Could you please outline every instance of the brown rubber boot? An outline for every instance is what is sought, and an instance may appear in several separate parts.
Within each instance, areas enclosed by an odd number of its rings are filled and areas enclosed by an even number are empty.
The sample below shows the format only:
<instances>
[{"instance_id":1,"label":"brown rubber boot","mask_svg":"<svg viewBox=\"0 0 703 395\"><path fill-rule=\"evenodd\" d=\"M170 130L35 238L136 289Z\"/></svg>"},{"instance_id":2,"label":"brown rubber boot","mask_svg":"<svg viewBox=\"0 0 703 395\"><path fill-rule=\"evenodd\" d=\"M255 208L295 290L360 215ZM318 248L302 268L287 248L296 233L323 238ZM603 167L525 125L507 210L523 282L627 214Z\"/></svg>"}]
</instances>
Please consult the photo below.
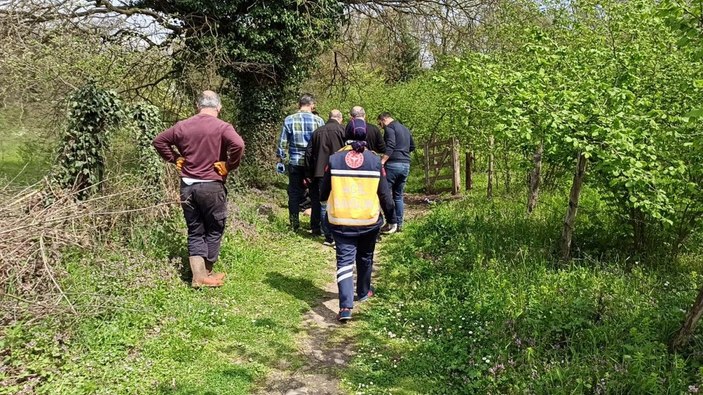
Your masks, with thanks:
<instances>
[{"instance_id":1,"label":"brown rubber boot","mask_svg":"<svg viewBox=\"0 0 703 395\"><path fill-rule=\"evenodd\" d=\"M213 272L213 269L214 263L207 260L205 262L206 269L209 277L222 281L226 277L226 273L217 273Z\"/></svg>"},{"instance_id":2,"label":"brown rubber boot","mask_svg":"<svg viewBox=\"0 0 703 395\"><path fill-rule=\"evenodd\" d=\"M205 266L205 261L203 257L197 256L190 256L189 259L190 265L193 275L192 284L191 282L192 287L196 288L205 287L219 287L223 285L223 281L208 276L207 270Z\"/></svg>"}]
</instances>

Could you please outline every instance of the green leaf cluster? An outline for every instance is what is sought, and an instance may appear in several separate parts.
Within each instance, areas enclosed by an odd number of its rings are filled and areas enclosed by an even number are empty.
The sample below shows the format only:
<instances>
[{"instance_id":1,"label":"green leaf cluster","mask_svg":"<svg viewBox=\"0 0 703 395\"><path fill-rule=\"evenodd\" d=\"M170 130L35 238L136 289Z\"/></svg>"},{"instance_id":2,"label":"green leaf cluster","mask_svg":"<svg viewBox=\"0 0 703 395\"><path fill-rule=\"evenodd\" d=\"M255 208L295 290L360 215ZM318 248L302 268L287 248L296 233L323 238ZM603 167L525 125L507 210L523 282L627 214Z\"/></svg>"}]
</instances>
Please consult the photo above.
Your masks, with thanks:
<instances>
[{"instance_id":1,"label":"green leaf cluster","mask_svg":"<svg viewBox=\"0 0 703 395\"><path fill-rule=\"evenodd\" d=\"M622 210L623 217L662 225L671 229L703 214L703 197L695 186L703 180L701 172L701 124L694 121L703 98L703 90L694 82L703 79L703 64L696 51L682 45L678 32L671 30L660 16L662 6L646 1L619 2L615 1L598 2L587 0L568 3L545 3L542 7L529 3L517 3L504 9L506 20L501 34L510 35L509 45L487 52L472 52L457 58L435 78L447 91L446 105L462 112L455 125L466 128L465 138L482 142L492 135L508 149L531 153L539 143L544 143L546 163L571 167L574 160L582 152L592 165L588 182ZM510 18L518 15L527 14L530 18Z\"/></svg>"},{"instance_id":2,"label":"green leaf cluster","mask_svg":"<svg viewBox=\"0 0 703 395\"><path fill-rule=\"evenodd\" d=\"M108 147L108 137L110 130L116 127L124 118L122 103L115 92L103 90L92 83L88 83L76 91L68 98L67 121L63 134L59 155L55 165L53 179L60 187L75 191L77 199L82 200L94 193L103 179L105 168L105 151Z\"/></svg>"}]
</instances>

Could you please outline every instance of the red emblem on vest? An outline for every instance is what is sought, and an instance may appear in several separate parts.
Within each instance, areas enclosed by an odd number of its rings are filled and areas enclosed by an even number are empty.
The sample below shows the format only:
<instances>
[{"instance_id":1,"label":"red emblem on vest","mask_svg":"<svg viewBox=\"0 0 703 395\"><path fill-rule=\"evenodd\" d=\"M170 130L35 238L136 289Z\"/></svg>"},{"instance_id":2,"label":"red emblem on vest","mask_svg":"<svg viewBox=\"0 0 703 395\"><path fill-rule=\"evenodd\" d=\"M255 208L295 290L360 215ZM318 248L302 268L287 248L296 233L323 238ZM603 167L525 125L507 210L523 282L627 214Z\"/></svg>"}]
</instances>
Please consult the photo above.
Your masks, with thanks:
<instances>
[{"instance_id":1,"label":"red emblem on vest","mask_svg":"<svg viewBox=\"0 0 703 395\"><path fill-rule=\"evenodd\" d=\"M351 151L347 153L345 157L345 161L348 167L354 169L358 168L362 166L364 162L364 157L363 153L360 153L355 151Z\"/></svg>"}]
</instances>

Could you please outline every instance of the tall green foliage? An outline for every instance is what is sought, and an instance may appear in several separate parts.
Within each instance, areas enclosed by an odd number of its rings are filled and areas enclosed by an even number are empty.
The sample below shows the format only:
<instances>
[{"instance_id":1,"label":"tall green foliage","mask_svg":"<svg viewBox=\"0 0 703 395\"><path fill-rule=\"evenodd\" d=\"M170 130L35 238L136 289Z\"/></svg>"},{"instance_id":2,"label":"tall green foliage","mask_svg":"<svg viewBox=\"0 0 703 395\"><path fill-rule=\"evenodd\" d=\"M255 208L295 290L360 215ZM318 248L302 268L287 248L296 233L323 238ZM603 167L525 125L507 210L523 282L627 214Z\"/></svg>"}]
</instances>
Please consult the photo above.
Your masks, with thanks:
<instances>
[{"instance_id":1,"label":"tall green foliage","mask_svg":"<svg viewBox=\"0 0 703 395\"><path fill-rule=\"evenodd\" d=\"M232 91L225 93L236 98L240 108L237 126L247 144L246 162L256 165L250 170L255 170L268 158L273 158L273 144L283 110L288 101L294 97L300 84L314 65L314 57L324 49L335 36L342 21L342 4L334 0L286 0L271 2L244 0L221 2L182 0L166 2L150 0L141 0L136 5L180 16L183 21L186 44L191 51L182 61L191 61L193 57L201 58L215 53L220 74L229 80ZM262 175L255 171L252 180Z\"/></svg>"},{"instance_id":2,"label":"tall green foliage","mask_svg":"<svg viewBox=\"0 0 703 395\"><path fill-rule=\"evenodd\" d=\"M62 140L62 145L56 165L54 178L61 187L77 191L77 198L82 200L88 197L96 188L103 179L105 167L105 151L108 146L108 132L119 123L123 117L122 104L115 92L103 90L92 83L88 83L71 95L68 99L68 118Z\"/></svg>"},{"instance_id":3,"label":"tall green foliage","mask_svg":"<svg viewBox=\"0 0 703 395\"><path fill-rule=\"evenodd\" d=\"M667 31L654 5L647 1L625 2L603 2L580 1L570 3L568 10L559 5L540 11L550 23L520 28L522 45L483 55L467 54L439 77L449 93L449 105L465 110L464 124L475 135L494 135L519 147L533 147L539 142L544 142L546 159L553 163L568 163L582 153L591 163L589 183L603 192L630 224L635 247L640 250L648 240L647 223L671 230L690 220L690 214L701 210L699 195L692 187L699 179L697 164L701 154L696 141L701 125L689 122L688 112L703 99L701 89L691 82L701 79L701 63L677 46L678 36Z\"/></svg>"}]
</instances>

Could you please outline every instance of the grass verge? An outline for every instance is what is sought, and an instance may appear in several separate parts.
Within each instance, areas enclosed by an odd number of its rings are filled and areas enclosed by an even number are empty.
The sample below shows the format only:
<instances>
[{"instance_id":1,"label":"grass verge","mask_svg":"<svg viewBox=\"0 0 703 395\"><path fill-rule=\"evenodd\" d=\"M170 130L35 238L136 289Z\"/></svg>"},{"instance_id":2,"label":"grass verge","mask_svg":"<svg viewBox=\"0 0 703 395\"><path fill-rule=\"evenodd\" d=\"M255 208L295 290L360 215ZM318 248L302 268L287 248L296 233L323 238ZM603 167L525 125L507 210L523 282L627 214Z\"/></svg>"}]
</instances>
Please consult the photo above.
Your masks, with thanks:
<instances>
[{"instance_id":1,"label":"grass verge","mask_svg":"<svg viewBox=\"0 0 703 395\"><path fill-rule=\"evenodd\" d=\"M343 381L348 389L360 394L577 393L696 393L703 379L703 345L699 334L684 354L668 354L666 340L679 325L702 280L700 256L687 256L677 262L659 262L644 265L614 254L581 252L581 259L564 266L550 259L559 234L563 200L544 194L539 210L529 217L513 196L500 197L491 202L475 193L464 200L440 206L423 219L407 225L405 233L389 238L382 246L382 266L377 287L379 297L366 313L366 321L355 327L359 351ZM582 214L575 239L608 240L608 225L598 218ZM599 203L592 193L584 199L583 214Z\"/></svg>"},{"instance_id":2,"label":"grass verge","mask_svg":"<svg viewBox=\"0 0 703 395\"><path fill-rule=\"evenodd\" d=\"M42 322L27 322L5 329L0 345L1 355L0 383L8 380L13 372L23 376L13 378L16 384L0 388L1 395L28 392L59 394L159 393L164 394L248 394L264 380L268 371L283 366L293 369L302 363L295 344L302 317L323 295L333 252L314 239L286 231L287 213L272 202L281 202L282 193L234 196L235 207L232 211L218 269L228 273L227 284L220 289L193 290L181 277L186 252L185 227L179 215L172 221L133 231L132 242L127 246L109 246L87 255L76 251L66 253L62 262L67 273L63 278L62 287L78 312L77 316L56 317ZM259 206L263 203L273 207L273 214L259 215Z\"/></svg>"}]
</instances>

